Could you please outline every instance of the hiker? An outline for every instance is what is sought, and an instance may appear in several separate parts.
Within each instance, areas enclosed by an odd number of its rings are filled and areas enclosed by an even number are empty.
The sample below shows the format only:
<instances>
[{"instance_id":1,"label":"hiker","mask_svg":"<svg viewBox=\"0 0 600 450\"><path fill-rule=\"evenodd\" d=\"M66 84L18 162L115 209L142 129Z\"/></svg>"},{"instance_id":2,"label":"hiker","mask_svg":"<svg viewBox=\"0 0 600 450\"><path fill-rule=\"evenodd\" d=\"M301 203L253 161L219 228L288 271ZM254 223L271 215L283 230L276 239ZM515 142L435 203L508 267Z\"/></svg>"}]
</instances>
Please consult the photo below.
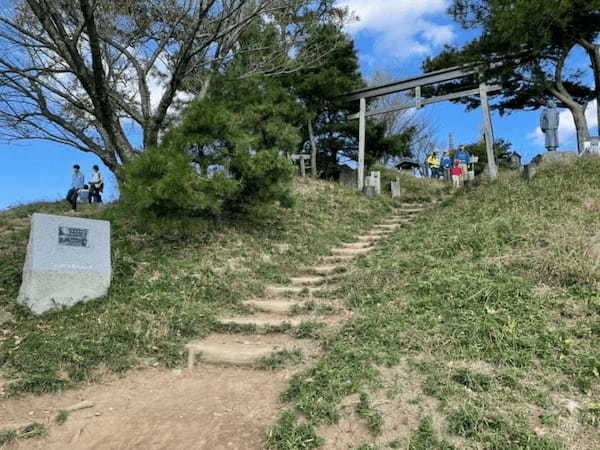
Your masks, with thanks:
<instances>
[{"instance_id":1,"label":"hiker","mask_svg":"<svg viewBox=\"0 0 600 450\"><path fill-rule=\"evenodd\" d=\"M93 168L92 177L89 183L89 193L88 202L102 203L101 193L103 192L104 184L103 178L98 165L94 165Z\"/></svg>"},{"instance_id":2,"label":"hiker","mask_svg":"<svg viewBox=\"0 0 600 450\"><path fill-rule=\"evenodd\" d=\"M450 168L450 172L452 179L453 186L453 190L457 190L460 186L463 173L463 169L461 167L460 160L456 159L458 160L455 160L454 165Z\"/></svg>"},{"instance_id":3,"label":"hiker","mask_svg":"<svg viewBox=\"0 0 600 450\"><path fill-rule=\"evenodd\" d=\"M80 171L80 167L77 163L73 167L73 171L71 187L67 193L66 200L71 204L73 212L77 210L77 201L80 190L84 188L85 183L85 179L84 174Z\"/></svg>"},{"instance_id":4,"label":"hiker","mask_svg":"<svg viewBox=\"0 0 600 450\"><path fill-rule=\"evenodd\" d=\"M444 154L443 158L441 160L441 168L444 181L449 182L451 181L450 172L453 162L452 158L450 154L450 151L446 151Z\"/></svg>"},{"instance_id":5,"label":"hiker","mask_svg":"<svg viewBox=\"0 0 600 450\"><path fill-rule=\"evenodd\" d=\"M432 152L427 158L427 164L429 165L431 172L431 178L435 178L436 179L439 177L440 159L436 152Z\"/></svg>"},{"instance_id":6,"label":"hiker","mask_svg":"<svg viewBox=\"0 0 600 450\"><path fill-rule=\"evenodd\" d=\"M459 149L454 156L454 160L459 160L459 165L462 170L461 181L462 183L467 179L468 167L471 157L470 153L466 150L464 145L460 145Z\"/></svg>"}]
</instances>

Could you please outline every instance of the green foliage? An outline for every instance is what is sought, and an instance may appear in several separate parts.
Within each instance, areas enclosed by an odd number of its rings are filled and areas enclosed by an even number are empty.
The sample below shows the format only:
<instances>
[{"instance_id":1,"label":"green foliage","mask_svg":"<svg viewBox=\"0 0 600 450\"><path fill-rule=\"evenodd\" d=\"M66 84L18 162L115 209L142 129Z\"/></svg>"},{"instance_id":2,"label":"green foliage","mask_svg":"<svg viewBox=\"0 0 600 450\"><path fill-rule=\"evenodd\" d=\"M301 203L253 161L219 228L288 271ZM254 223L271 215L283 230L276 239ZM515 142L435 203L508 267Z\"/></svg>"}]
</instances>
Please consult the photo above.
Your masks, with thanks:
<instances>
[{"instance_id":1,"label":"green foliage","mask_svg":"<svg viewBox=\"0 0 600 450\"><path fill-rule=\"evenodd\" d=\"M127 204L132 210L142 214L151 214L155 216L182 215L193 216L207 214L217 215L221 213L225 202L239 194L242 188L241 180L226 178L222 172L218 173L211 179L198 176L192 166L192 160L191 156L174 147L161 147L147 150L125 166L121 171L124 181L121 187L121 195L123 203Z\"/></svg>"},{"instance_id":2,"label":"green foliage","mask_svg":"<svg viewBox=\"0 0 600 450\"><path fill-rule=\"evenodd\" d=\"M276 202L285 207L291 206L293 200L290 190L294 171L289 161L279 156L279 150L293 148L298 140L297 132L290 123L290 117L296 109L291 98L278 84L266 77L251 77L240 80L235 78L237 71L233 71L215 79L212 90L207 97L192 104L183 115L181 124L167 133L161 146L142 153L123 169L122 199L135 210L161 216L177 214L190 216L207 215L218 215L224 212L264 212L264 208ZM210 165L222 166L229 169L216 172L212 177L205 176ZM202 173L198 176L192 162L198 163Z\"/></svg>"},{"instance_id":3,"label":"green foliage","mask_svg":"<svg viewBox=\"0 0 600 450\"><path fill-rule=\"evenodd\" d=\"M67 420L69 416L69 412L64 410L59 410L55 418L56 423L60 425L64 424Z\"/></svg>"},{"instance_id":4,"label":"green foliage","mask_svg":"<svg viewBox=\"0 0 600 450\"><path fill-rule=\"evenodd\" d=\"M426 71L459 65L476 63L487 67L486 74L487 81L503 84L502 99L494 105L501 113L512 110L535 109L545 105L548 99L554 97L555 89L548 88L560 82L563 95L557 97L560 102L571 96L574 102L583 105L595 98L596 92L588 86L582 70L559 72L557 62L568 55L575 46L587 41L591 43L595 41L600 31L597 1L575 0L530 0L526 1L510 0L454 0L450 12L464 28L481 30L481 34L461 48L447 47L436 57L427 59L423 65ZM466 89L477 86L477 79L472 77L465 80L452 82L438 89L438 93L456 90L459 86ZM460 100L471 108L479 106L479 99L473 97ZM591 67L596 73L600 68Z\"/></svg>"},{"instance_id":5,"label":"green foliage","mask_svg":"<svg viewBox=\"0 0 600 450\"><path fill-rule=\"evenodd\" d=\"M6 446L8 446L18 440L32 439L39 438L46 436L47 430L45 426L40 423L35 422L21 428L12 430L8 430L0 431L0 447L3 448Z\"/></svg>"},{"instance_id":6,"label":"green foliage","mask_svg":"<svg viewBox=\"0 0 600 450\"><path fill-rule=\"evenodd\" d=\"M455 447L444 441L440 441L433 427L433 423L431 417L424 417L421 421L417 430L410 439L408 450L453 450Z\"/></svg>"},{"instance_id":7,"label":"green foliage","mask_svg":"<svg viewBox=\"0 0 600 450\"><path fill-rule=\"evenodd\" d=\"M302 136L299 151L307 154L311 148L307 123L311 121L314 131L317 150L317 164L323 178L337 177L339 170L339 157L357 160L358 154L358 128L356 122L347 119L348 115L355 112L355 105L343 99L342 95L365 86L359 71L359 63L354 44L339 27L329 24L316 27L308 41L299 50L300 55L314 51L315 46L329 45L336 49L323 57L318 66L310 66L287 77L285 82L304 106L306 111L304 115L299 116ZM371 165L384 156L410 156L410 145L416 130L411 128L402 133L392 134L383 121L369 120L366 128L368 145L365 160L367 166Z\"/></svg>"},{"instance_id":8,"label":"green foliage","mask_svg":"<svg viewBox=\"0 0 600 450\"><path fill-rule=\"evenodd\" d=\"M267 433L265 445L266 449L271 450L303 450L314 449L320 447L322 443L322 439L316 436L314 427L309 424L304 424L298 425L297 420L293 412L289 411L284 411L276 425Z\"/></svg>"},{"instance_id":9,"label":"green foliage","mask_svg":"<svg viewBox=\"0 0 600 450\"><path fill-rule=\"evenodd\" d=\"M359 417L366 419L368 427L371 433L375 436L381 435L384 422L383 415L372 406L372 401L366 393L360 393L360 400L356 408L356 412Z\"/></svg>"},{"instance_id":10,"label":"green foliage","mask_svg":"<svg viewBox=\"0 0 600 450\"><path fill-rule=\"evenodd\" d=\"M478 157L478 162L474 164L475 175L479 175L482 174L487 163L487 148L484 140L480 140L476 143L465 145L465 149L473 156ZM512 144L502 139L497 139L494 144L494 152L499 166L507 168L509 167L510 159L510 155Z\"/></svg>"},{"instance_id":11,"label":"green foliage","mask_svg":"<svg viewBox=\"0 0 600 450\"><path fill-rule=\"evenodd\" d=\"M300 364L304 360L304 356L301 350L283 350L281 351L275 352L271 355L260 360L257 365L257 368L265 370L276 370L288 366Z\"/></svg>"}]
</instances>

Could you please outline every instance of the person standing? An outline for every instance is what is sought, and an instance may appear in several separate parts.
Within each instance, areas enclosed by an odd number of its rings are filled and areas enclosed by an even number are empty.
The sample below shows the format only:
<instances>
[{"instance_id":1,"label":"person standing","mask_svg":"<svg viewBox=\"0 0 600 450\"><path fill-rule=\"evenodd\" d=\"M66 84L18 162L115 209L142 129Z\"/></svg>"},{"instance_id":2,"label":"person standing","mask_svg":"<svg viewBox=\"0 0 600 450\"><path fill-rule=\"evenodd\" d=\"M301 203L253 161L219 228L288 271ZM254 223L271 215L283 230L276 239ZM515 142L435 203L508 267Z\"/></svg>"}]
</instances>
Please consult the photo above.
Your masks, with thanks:
<instances>
[{"instance_id":1,"label":"person standing","mask_svg":"<svg viewBox=\"0 0 600 450\"><path fill-rule=\"evenodd\" d=\"M445 182L449 182L451 181L450 172L451 166L452 168L453 161L450 155L450 151L446 151L442 159L441 160L441 169L443 173L442 174Z\"/></svg>"},{"instance_id":2,"label":"person standing","mask_svg":"<svg viewBox=\"0 0 600 450\"><path fill-rule=\"evenodd\" d=\"M461 185L461 179L463 174L463 170L461 167L460 161L456 160L453 165L450 169L450 173L452 178L453 188L456 191Z\"/></svg>"},{"instance_id":3,"label":"person standing","mask_svg":"<svg viewBox=\"0 0 600 450\"><path fill-rule=\"evenodd\" d=\"M89 183L90 193L88 199L89 203L95 202L96 203L102 203L101 193L103 192L104 183L103 178L98 165L94 165L92 168L92 177Z\"/></svg>"},{"instance_id":4,"label":"person standing","mask_svg":"<svg viewBox=\"0 0 600 450\"><path fill-rule=\"evenodd\" d=\"M73 171L71 187L68 192L66 199L71 205L73 211L77 211L77 201L80 190L84 188L85 183L85 179L84 174L80 171L80 167L77 163L73 167Z\"/></svg>"},{"instance_id":5,"label":"person standing","mask_svg":"<svg viewBox=\"0 0 600 450\"><path fill-rule=\"evenodd\" d=\"M436 152L432 152L428 157L427 160L427 164L429 165L431 172L431 178L437 179L439 176L440 163L440 159Z\"/></svg>"},{"instance_id":6,"label":"person standing","mask_svg":"<svg viewBox=\"0 0 600 450\"><path fill-rule=\"evenodd\" d=\"M459 161L459 166L462 170L461 180L463 183L466 179L468 170L468 166L470 162L471 157L470 153L466 150L464 145L460 145L459 149L454 156L454 159Z\"/></svg>"}]
</instances>

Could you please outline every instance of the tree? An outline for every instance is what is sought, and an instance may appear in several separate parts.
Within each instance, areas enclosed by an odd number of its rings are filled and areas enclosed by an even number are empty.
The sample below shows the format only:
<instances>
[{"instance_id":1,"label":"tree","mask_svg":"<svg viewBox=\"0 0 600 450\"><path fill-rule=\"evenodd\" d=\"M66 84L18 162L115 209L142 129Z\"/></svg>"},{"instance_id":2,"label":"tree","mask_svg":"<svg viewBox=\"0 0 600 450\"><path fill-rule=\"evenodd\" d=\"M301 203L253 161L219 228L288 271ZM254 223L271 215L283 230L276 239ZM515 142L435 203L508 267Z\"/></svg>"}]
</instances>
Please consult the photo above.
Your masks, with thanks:
<instances>
[{"instance_id":1,"label":"tree","mask_svg":"<svg viewBox=\"0 0 600 450\"><path fill-rule=\"evenodd\" d=\"M479 175L483 173L486 165L487 155L487 151L484 138L482 137L478 142L466 145L465 148L472 156L478 157L478 162L474 164L474 169L475 175ZM511 150L512 144L509 142L502 139L499 139L494 142L494 151L496 159L499 163L499 165L507 167L510 162Z\"/></svg>"},{"instance_id":2,"label":"tree","mask_svg":"<svg viewBox=\"0 0 600 450\"><path fill-rule=\"evenodd\" d=\"M598 18L600 1L561 0L455 0L450 12L466 28L475 28L483 30L481 36L469 43L461 49L448 48L438 57L426 61L425 66L429 70L445 66L468 63L477 63L484 66L486 79L503 84L503 99L495 106L502 112L513 109L536 109L546 104L548 99L553 97L572 112L577 129L579 150L583 150L583 141L590 135L585 114L588 103L598 97L600 76L597 71L600 60L591 60L597 82L594 90L583 83L582 71L568 73L567 60L576 45L587 44L589 56L598 51L594 42L600 30ZM472 106L477 102L472 99L465 101Z\"/></svg>"},{"instance_id":3,"label":"tree","mask_svg":"<svg viewBox=\"0 0 600 450\"><path fill-rule=\"evenodd\" d=\"M168 131L159 146L148 150L122 168L124 182L122 186L123 200L135 210L160 216L171 215L219 215L223 213L242 213L255 212L277 202L285 207L292 203L291 185L293 169L289 161L280 155L282 149L294 149L299 141L298 131L291 123L291 119L302 108L276 78L259 75L240 77L239 71L245 71L245 66L241 63L230 65L225 73L214 76L206 96L193 102L183 113L179 124ZM221 170L209 175L209 166L219 166ZM193 170L194 163L202 167L200 171Z\"/></svg>"},{"instance_id":4,"label":"tree","mask_svg":"<svg viewBox=\"0 0 600 450\"><path fill-rule=\"evenodd\" d=\"M323 177L337 177L341 160L357 160L358 150L358 128L356 123L348 120L348 116L355 112L355 106L345 101L342 95L366 85L359 71L359 63L353 41L344 34L340 27L334 24L327 24L316 29L307 42L309 46L316 42L335 42L339 43L332 52L325 57L320 65L301 70L287 77L286 83L305 108L307 114L302 116L302 139L299 150L303 153L312 152ZM386 155L410 154L410 143L414 132L413 127L395 128L388 121L369 120L367 127L367 140L369 144L366 156L366 165L372 165ZM300 47L300 53L304 52L304 47Z\"/></svg>"},{"instance_id":5,"label":"tree","mask_svg":"<svg viewBox=\"0 0 600 450\"><path fill-rule=\"evenodd\" d=\"M61 143L95 154L113 171L134 158L139 151L158 145L160 133L169 125L174 107L185 96L204 96L208 90L212 76L240 52L257 56L247 70L251 73L290 72L326 54L330 49L315 45L307 47L301 58L287 58L296 46L306 39L308 31L316 23L343 21L346 13L332 6L333 0L16 0L3 5L0 15L0 123L3 136L9 139L43 139ZM267 47L244 43L240 37L256 22L270 23L270 40ZM142 148L135 148L124 129L124 123L135 124L143 136Z\"/></svg>"}]
</instances>

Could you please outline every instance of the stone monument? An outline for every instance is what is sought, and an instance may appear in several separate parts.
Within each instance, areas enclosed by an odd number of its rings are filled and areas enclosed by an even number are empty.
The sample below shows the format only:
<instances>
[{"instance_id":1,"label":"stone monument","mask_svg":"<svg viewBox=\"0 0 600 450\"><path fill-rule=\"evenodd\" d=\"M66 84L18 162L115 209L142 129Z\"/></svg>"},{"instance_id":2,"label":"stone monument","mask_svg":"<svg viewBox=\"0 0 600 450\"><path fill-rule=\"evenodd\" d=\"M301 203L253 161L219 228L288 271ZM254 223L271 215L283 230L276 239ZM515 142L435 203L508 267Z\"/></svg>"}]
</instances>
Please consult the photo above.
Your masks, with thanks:
<instances>
[{"instance_id":1,"label":"stone monument","mask_svg":"<svg viewBox=\"0 0 600 450\"><path fill-rule=\"evenodd\" d=\"M377 196L381 194L381 172L376 171L372 171L370 176L366 177L365 180L365 187L370 186L374 188L374 192Z\"/></svg>"},{"instance_id":2,"label":"stone monument","mask_svg":"<svg viewBox=\"0 0 600 450\"><path fill-rule=\"evenodd\" d=\"M398 177L397 176L396 181L391 181L391 194L392 198L398 198L401 196L400 183L400 178Z\"/></svg>"},{"instance_id":3,"label":"stone monument","mask_svg":"<svg viewBox=\"0 0 600 450\"><path fill-rule=\"evenodd\" d=\"M31 220L31 228L23 274L23 279L17 302L28 307L36 314L41 314L52 309L72 306L80 302L84 302L101 297L107 294L111 279L110 223L106 221L34 213Z\"/></svg>"},{"instance_id":4,"label":"stone monument","mask_svg":"<svg viewBox=\"0 0 600 450\"><path fill-rule=\"evenodd\" d=\"M548 151L556 151L559 146L558 130L560 121L560 116L554 101L548 101L548 107L543 112L540 121L541 130L545 133L545 146Z\"/></svg>"}]
</instances>

